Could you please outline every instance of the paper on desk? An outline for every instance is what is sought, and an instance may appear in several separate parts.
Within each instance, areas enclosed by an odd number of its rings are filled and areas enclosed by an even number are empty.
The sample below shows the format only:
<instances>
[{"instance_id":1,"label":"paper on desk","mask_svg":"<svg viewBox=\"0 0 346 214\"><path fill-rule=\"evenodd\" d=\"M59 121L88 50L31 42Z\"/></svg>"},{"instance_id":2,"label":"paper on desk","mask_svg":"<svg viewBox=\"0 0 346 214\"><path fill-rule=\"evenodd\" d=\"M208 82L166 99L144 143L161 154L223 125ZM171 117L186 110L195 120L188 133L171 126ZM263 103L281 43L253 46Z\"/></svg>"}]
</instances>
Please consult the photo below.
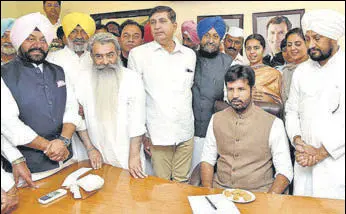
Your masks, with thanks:
<instances>
[{"instance_id":1,"label":"paper on desk","mask_svg":"<svg viewBox=\"0 0 346 214\"><path fill-rule=\"evenodd\" d=\"M188 199L193 212L193 214L221 214L225 213L230 214L240 214L239 210L238 209L233 202L228 200L224 195L220 194L216 194L212 195L207 195L208 197L215 205L217 208L217 210L213 209L213 208L209 203L205 197L206 195L196 196L188 196Z\"/></svg>"},{"instance_id":2,"label":"paper on desk","mask_svg":"<svg viewBox=\"0 0 346 214\"><path fill-rule=\"evenodd\" d=\"M65 179L62 185L63 186L68 188L72 185L77 183L76 182L78 178L79 177L85 173L93 169L91 168L89 168L83 167L79 169L68 175Z\"/></svg>"}]
</instances>

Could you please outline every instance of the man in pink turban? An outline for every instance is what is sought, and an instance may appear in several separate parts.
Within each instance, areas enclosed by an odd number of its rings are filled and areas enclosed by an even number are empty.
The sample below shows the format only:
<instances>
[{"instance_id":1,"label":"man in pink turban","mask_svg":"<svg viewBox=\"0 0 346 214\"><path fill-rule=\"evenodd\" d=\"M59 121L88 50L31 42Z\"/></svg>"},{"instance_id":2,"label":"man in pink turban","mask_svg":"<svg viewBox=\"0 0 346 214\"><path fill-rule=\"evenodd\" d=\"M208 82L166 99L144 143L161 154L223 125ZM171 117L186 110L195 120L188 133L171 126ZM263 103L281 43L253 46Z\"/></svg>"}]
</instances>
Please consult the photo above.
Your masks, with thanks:
<instances>
[{"instance_id":1,"label":"man in pink turban","mask_svg":"<svg viewBox=\"0 0 346 214\"><path fill-rule=\"evenodd\" d=\"M198 37L197 30L197 24L191 20L190 21L186 21L182 24L181 28L183 41L183 45L192 49L196 51L197 50L199 49L199 45L200 41Z\"/></svg>"},{"instance_id":2,"label":"man in pink turban","mask_svg":"<svg viewBox=\"0 0 346 214\"><path fill-rule=\"evenodd\" d=\"M16 19L11 30L10 37L13 45L17 51L17 57L1 67L1 99L5 101L1 103L1 109L6 114L1 114L1 148L4 159L2 159L2 167L9 176L13 175L15 183L21 185L25 183L32 187L37 186L32 182L54 174L74 162L71 141L71 137L80 121L78 113L78 105L72 89L68 87L63 68L46 60L49 46L53 39L55 32L48 18L39 13L31 13Z\"/></svg>"}]
</instances>

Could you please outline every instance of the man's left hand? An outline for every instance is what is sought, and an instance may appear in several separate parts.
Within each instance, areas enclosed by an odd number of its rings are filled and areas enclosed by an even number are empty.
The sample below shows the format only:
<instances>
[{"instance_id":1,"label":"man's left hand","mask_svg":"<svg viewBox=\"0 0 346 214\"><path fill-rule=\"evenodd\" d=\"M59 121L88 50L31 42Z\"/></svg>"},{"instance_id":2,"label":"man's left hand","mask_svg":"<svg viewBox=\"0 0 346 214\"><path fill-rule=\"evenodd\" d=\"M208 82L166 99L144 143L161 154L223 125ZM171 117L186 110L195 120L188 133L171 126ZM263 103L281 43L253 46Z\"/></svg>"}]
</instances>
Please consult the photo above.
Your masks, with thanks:
<instances>
[{"instance_id":1,"label":"man's left hand","mask_svg":"<svg viewBox=\"0 0 346 214\"><path fill-rule=\"evenodd\" d=\"M55 139L55 140L50 141L50 145L49 146L45 152L45 153L51 160L56 161L63 161L67 159L69 155L69 152L65 145L63 141L59 139Z\"/></svg>"}]
</instances>

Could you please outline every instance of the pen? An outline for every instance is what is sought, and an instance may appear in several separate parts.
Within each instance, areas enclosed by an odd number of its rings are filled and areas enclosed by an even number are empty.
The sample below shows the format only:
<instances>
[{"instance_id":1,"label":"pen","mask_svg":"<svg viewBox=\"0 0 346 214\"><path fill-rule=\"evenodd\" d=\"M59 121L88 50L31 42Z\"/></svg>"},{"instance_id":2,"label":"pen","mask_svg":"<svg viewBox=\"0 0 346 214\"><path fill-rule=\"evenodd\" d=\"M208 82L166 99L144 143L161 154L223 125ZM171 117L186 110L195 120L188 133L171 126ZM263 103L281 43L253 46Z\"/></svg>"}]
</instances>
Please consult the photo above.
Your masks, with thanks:
<instances>
[{"instance_id":1,"label":"pen","mask_svg":"<svg viewBox=\"0 0 346 214\"><path fill-rule=\"evenodd\" d=\"M206 196L205 197L211 206L216 210L217 210L217 208L213 202Z\"/></svg>"}]
</instances>

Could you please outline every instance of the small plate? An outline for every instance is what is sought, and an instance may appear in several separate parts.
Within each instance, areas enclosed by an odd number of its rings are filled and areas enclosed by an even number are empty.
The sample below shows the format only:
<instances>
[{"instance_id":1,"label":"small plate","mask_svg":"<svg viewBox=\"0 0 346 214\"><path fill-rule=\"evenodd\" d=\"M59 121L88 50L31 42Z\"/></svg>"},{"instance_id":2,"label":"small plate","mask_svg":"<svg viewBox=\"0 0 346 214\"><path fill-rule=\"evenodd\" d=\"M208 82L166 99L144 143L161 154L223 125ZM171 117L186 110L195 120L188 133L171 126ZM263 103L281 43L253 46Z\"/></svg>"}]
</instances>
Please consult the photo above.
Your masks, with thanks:
<instances>
[{"instance_id":1,"label":"small plate","mask_svg":"<svg viewBox=\"0 0 346 214\"><path fill-rule=\"evenodd\" d=\"M222 194L229 200L230 200L237 203L249 203L255 200L256 199L255 195L251 192L246 190L240 189L225 189ZM238 198L236 197L237 195L238 197Z\"/></svg>"}]
</instances>

